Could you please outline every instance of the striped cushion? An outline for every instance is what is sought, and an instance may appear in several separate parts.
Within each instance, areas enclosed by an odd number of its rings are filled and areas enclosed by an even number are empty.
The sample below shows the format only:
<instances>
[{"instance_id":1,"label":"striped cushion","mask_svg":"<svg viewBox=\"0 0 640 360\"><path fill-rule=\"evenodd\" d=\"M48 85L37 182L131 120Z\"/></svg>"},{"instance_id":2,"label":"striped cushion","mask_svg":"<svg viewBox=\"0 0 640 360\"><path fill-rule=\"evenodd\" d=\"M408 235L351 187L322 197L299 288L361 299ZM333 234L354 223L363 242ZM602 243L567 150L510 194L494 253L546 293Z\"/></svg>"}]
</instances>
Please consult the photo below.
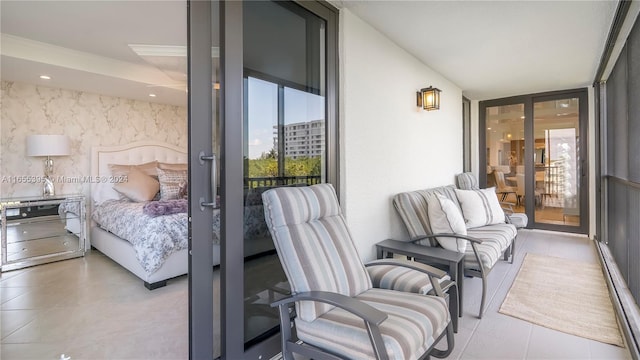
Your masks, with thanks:
<instances>
[{"instance_id":1,"label":"striped cushion","mask_svg":"<svg viewBox=\"0 0 640 360\"><path fill-rule=\"evenodd\" d=\"M469 236L483 240L483 244L475 244L483 265L486 270L490 270L498 260L503 252L509 247L514 240L517 232L515 226L511 224L496 224L467 230ZM465 268L479 270L478 262L474 253L472 246L468 246L465 252ZM415 243L417 244L429 246L428 240L420 240Z\"/></svg>"},{"instance_id":2,"label":"striped cushion","mask_svg":"<svg viewBox=\"0 0 640 360\"><path fill-rule=\"evenodd\" d=\"M444 299L435 297L381 289L371 289L355 297L390 315L380 326L381 333L386 347L389 359L416 359L416 354L421 355L435 342L434 336L442 333L445 329L449 320L449 313ZM337 355L349 359L374 359L374 353L363 321L354 315L339 308L335 308L311 322L296 318L295 324L298 337L304 342L323 348L332 348Z\"/></svg>"},{"instance_id":3,"label":"striped cushion","mask_svg":"<svg viewBox=\"0 0 640 360\"><path fill-rule=\"evenodd\" d=\"M430 226L427 210L427 199L433 194L440 194L452 200L459 207L455 191L455 186L447 186L401 193L394 196L393 203L404 224L405 224L409 234L409 240L414 241L424 237L433 233ZM437 246L434 239L430 246Z\"/></svg>"},{"instance_id":4,"label":"striped cushion","mask_svg":"<svg viewBox=\"0 0 640 360\"><path fill-rule=\"evenodd\" d=\"M268 190L262 194L266 221L284 270L289 281L293 293L312 291L329 291L353 297L371 288L371 281L357 252L348 230L333 187L328 183L306 187L285 187ZM299 302L297 306L299 316L302 320L311 321L333 308L333 306L314 302Z\"/></svg>"},{"instance_id":5,"label":"striped cushion","mask_svg":"<svg viewBox=\"0 0 640 360\"><path fill-rule=\"evenodd\" d=\"M468 229L468 235L479 239L483 240L483 244L476 244L483 266L488 270L492 268L501 256L501 255L511 244L515 239L518 230L511 224L497 224L485 226L480 228ZM469 246L465 254L465 268L479 270L478 262L473 252L473 248Z\"/></svg>"},{"instance_id":6,"label":"striped cushion","mask_svg":"<svg viewBox=\"0 0 640 360\"><path fill-rule=\"evenodd\" d=\"M419 271L400 266L390 265L373 265L366 268L371 278L374 289L375 288L394 290L405 292L409 292L426 295L433 289L429 276ZM451 278L447 275L438 281L441 283Z\"/></svg>"},{"instance_id":7,"label":"striped cushion","mask_svg":"<svg viewBox=\"0 0 640 360\"><path fill-rule=\"evenodd\" d=\"M459 189L466 190L472 190L479 189L478 181L476 177L473 173L469 172L464 172L466 173L458 174L456 177L457 185Z\"/></svg>"}]
</instances>

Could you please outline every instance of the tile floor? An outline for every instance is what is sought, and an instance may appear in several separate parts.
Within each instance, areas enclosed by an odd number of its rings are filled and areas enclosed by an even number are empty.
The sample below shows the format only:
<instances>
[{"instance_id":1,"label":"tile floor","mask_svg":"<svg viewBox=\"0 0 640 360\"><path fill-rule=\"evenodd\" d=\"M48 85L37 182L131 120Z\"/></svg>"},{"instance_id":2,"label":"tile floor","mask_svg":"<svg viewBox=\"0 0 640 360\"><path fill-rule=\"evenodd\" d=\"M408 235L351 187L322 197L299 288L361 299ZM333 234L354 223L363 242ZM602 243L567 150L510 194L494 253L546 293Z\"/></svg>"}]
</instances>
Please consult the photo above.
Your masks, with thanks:
<instances>
[{"instance_id":1,"label":"tile floor","mask_svg":"<svg viewBox=\"0 0 640 360\"><path fill-rule=\"evenodd\" d=\"M516 258L513 264L501 261L497 264L488 277L487 309L481 321L477 317L480 300L481 280L476 278L465 278L464 315L460 323L454 351L449 358L454 359L631 359L629 352L623 348L594 341L552 330L517 319L497 312L517 274L526 253L532 253L582 261L598 262L596 251L591 241L585 236L533 230L521 230L517 240Z\"/></svg>"},{"instance_id":2,"label":"tile floor","mask_svg":"<svg viewBox=\"0 0 640 360\"><path fill-rule=\"evenodd\" d=\"M168 286L150 292L142 286L141 281L99 253L93 252L85 257L4 273L0 277L0 332L1 342L0 359L59 359L62 353L73 359L184 359L188 358L187 279L183 277L169 282ZM595 250L587 237L540 231L522 230L518 238L518 253L513 265L505 262L498 263L490 275L487 310L482 320L477 319L481 281L474 278L465 278L465 308L451 359L624 359L632 358L626 349L593 341L547 329L497 312L515 277L526 252L579 260L597 262Z\"/></svg>"}]
</instances>

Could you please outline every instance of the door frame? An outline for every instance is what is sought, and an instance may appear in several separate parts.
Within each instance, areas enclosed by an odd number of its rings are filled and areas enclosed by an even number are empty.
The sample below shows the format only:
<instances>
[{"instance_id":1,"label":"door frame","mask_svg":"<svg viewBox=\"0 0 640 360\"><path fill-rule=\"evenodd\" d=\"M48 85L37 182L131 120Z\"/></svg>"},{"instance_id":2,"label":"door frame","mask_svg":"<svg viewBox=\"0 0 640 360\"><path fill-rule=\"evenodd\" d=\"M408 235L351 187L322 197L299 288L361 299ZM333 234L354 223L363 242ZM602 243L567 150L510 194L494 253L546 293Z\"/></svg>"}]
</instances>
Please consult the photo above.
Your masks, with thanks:
<instances>
[{"instance_id":1,"label":"door frame","mask_svg":"<svg viewBox=\"0 0 640 360\"><path fill-rule=\"evenodd\" d=\"M206 241L211 238L213 211L212 207L200 207L200 199L211 199L211 162L200 162L200 151L210 156L213 141L210 135L213 131L212 112L212 68L211 63L212 26L211 9L218 6L218 2L187 0L187 22L188 104L188 182L189 186L188 235L188 284L189 330L189 359L204 359L213 357L213 338L214 334L213 315L213 241ZM195 224L200 224L208 222L209 226L191 226Z\"/></svg>"},{"instance_id":2,"label":"door frame","mask_svg":"<svg viewBox=\"0 0 640 360\"><path fill-rule=\"evenodd\" d=\"M534 134L533 107L536 102L573 98L579 98L579 153L581 161L580 204L580 225L576 226L542 223L535 221L535 205L534 192L535 186L534 163L530 161L525 161L525 212L530 219L527 227L531 228L574 233L588 234L590 217L589 212L589 181L588 135L589 131L588 98L588 88L583 88L571 89L524 95L481 101L479 103L479 182L485 187L487 183L487 175L485 170L487 157L486 146L486 109L490 107L520 104L524 104L525 159L531 159L534 152Z\"/></svg>"},{"instance_id":3,"label":"door frame","mask_svg":"<svg viewBox=\"0 0 640 360\"><path fill-rule=\"evenodd\" d=\"M205 359L213 357L213 291L213 267L211 242L192 239L210 237L211 227L202 226L204 217L213 218L211 209L200 211L199 197L210 199L210 163L200 167L199 151L211 152L212 146L210 135L213 131L212 104L212 63L211 59L212 27L216 22L213 14L219 14L220 78L220 124L218 129L220 136L220 209L221 213L220 234L220 301L221 359L261 359L270 358L281 351L279 333L245 350L244 331L244 288L236 284L244 284L244 241L226 241L243 238L243 132L244 128L243 9L243 1L207 1L187 0L188 13L189 115L189 151L190 217L201 211L198 224L189 222L189 359ZM326 180L334 185L339 195L338 82L338 10L328 3L317 1L292 1L326 21L326 74L326 159ZM200 190L197 194L196 183Z\"/></svg>"}]
</instances>

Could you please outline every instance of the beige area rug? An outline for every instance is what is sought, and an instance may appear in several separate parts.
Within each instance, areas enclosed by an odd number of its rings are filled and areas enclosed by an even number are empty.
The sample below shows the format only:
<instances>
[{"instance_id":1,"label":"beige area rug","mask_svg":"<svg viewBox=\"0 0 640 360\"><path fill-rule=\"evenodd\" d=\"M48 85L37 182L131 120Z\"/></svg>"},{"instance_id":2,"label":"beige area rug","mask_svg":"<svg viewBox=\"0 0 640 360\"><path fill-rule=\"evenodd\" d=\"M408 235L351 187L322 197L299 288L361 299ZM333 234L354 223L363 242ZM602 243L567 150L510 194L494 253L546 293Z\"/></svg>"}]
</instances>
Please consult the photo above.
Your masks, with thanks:
<instances>
[{"instance_id":1,"label":"beige area rug","mask_svg":"<svg viewBox=\"0 0 640 360\"><path fill-rule=\"evenodd\" d=\"M594 340L623 347L624 345L602 271L599 264L590 263L532 254L527 254L516 278L499 311L501 313L552 329Z\"/></svg>"}]
</instances>

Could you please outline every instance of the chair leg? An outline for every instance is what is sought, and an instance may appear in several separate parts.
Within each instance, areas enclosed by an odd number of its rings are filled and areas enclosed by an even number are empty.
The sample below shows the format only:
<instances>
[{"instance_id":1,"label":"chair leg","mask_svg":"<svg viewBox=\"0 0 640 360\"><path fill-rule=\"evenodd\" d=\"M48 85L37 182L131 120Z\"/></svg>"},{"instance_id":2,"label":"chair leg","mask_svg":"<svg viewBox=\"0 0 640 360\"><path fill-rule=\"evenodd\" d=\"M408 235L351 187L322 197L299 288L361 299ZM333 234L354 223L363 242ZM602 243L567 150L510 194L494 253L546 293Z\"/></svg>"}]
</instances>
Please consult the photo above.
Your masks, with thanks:
<instances>
[{"instance_id":1,"label":"chair leg","mask_svg":"<svg viewBox=\"0 0 640 360\"><path fill-rule=\"evenodd\" d=\"M291 351L288 345L291 340L291 322L290 315L288 310L289 306L283 304L278 306L280 322L281 324L281 338L282 356L284 360L295 360Z\"/></svg>"},{"instance_id":2,"label":"chair leg","mask_svg":"<svg viewBox=\"0 0 640 360\"><path fill-rule=\"evenodd\" d=\"M442 287L442 290L448 298L448 304L451 321L453 325L453 329L456 334L458 330L458 318L462 316L460 309L460 295L458 287L457 282L453 281L448 281L443 284L447 284ZM433 289L426 295L436 296Z\"/></svg>"},{"instance_id":3,"label":"chair leg","mask_svg":"<svg viewBox=\"0 0 640 360\"><path fill-rule=\"evenodd\" d=\"M480 308L479 315L479 319L483 319L482 318L484 311L486 296L487 285L486 276L484 273L482 276L482 295Z\"/></svg>"},{"instance_id":4,"label":"chair leg","mask_svg":"<svg viewBox=\"0 0 640 360\"><path fill-rule=\"evenodd\" d=\"M512 241L510 248L511 255L510 264L513 264L515 256L515 248L517 236L517 234Z\"/></svg>"},{"instance_id":5,"label":"chair leg","mask_svg":"<svg viewBox=\"0 0 640 360\"><path fill-rule=\"evenodd\" d=\"M451 321L447 327L446 334L447 346L447 350L440 350L433 348L430 352L424 359L429 359L431 354L432 355L437 358L445 358L449 356L452 352L455 344L453 327ZM442 334L436 341L433 346L439 342L442 338Z\"/></svg>"},{"instance_id":6,"label":"chair leg","mask_svg":"<svg viewBox=\"0 0 640 360\"><path fill-rule=\"evenodd\" d=\"M458 288L456 284L451 286L448 292L449 296L449 310L454 333L458 332L459 310L459 299Z\"/></svg>"}]
</instances>

